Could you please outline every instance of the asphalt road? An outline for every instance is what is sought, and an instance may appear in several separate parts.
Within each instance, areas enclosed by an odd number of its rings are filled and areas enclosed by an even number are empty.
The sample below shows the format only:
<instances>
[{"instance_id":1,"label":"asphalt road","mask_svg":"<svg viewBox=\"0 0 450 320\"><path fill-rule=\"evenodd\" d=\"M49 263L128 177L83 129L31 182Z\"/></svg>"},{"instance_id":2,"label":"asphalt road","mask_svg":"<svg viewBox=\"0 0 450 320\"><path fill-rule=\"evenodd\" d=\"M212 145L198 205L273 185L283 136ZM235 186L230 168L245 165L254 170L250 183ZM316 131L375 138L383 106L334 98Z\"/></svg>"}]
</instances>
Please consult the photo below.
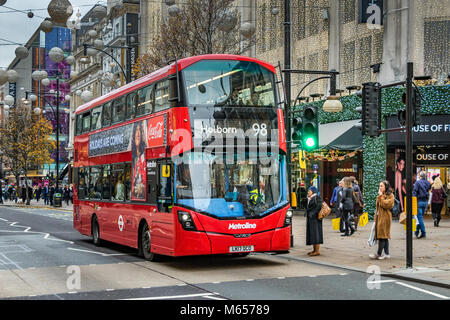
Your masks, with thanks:
<instances>
[{"instance_id":1,"label":"asphalt road","mask_svg":"<svg viewBox=\"0 0 450 320\"><path fill-rule=\"evenodd\" d=\"M0 207L0 299L29 300L177 300L215 301L238 300L426 300L449 300L450 290L431 286L330 267L314 265L286 255L253 254L244 258L234 258L227 256L213 256L166 258L156 263L148 262L136 256L135 249L108 243L102 247L95 247L88 237L82 236L72 228L72 213L55 210L12 208Z\"/></svg>"}]
</instances>

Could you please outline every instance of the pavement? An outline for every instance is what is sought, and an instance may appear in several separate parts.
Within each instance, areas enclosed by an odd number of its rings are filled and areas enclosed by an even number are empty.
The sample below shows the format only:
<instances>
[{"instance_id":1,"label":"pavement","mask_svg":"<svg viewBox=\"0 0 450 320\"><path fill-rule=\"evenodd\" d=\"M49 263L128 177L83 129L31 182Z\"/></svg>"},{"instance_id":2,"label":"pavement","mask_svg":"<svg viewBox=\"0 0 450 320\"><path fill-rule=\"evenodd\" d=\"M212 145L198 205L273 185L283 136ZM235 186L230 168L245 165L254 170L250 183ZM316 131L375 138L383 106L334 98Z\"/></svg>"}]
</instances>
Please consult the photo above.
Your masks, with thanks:
<instances>
[{"instance_id":1,"label":"pavement","mask_svg":"<svg viewBox=\"0 0 450 320\"><path fill-rule=\"evenodd\" d=\"M373 221L369 221L364 227L358 226L357 230L351 237L342 237L340 232L332 229L332 215L323 220L323 237L324 242L320 247L320 256L310 257L306 254L312 250L312 246L306 246L306 219L301 211L295 211L293 221L293 229L294 245L290 250L289 256L305 261L322 265L338 267L347 270L373 273L375 269L383 276L387 276L444 287L450 289L450 218L448 214L443 216L438 228L434 226L431 214L425 215L424 220L426 232L426 238L417 239L413 234L413 259L412 268L406 268L407 263L406 256L406 229L397 220L393 220L391 226L391 239L389 240L390 258L383 260L373 260L369 258L369 254L377 252L378 245L370 247L367 242Z\"/></svg>"},{"instance_id":2,"label":"pavement","mask_svg":"<svg viewBox=\"0 0 450 320\"><path fill-rule=\"evenodd\" d=\"M439 286L450 289L450 215L444 215L438 227L434 227L431 215L426 215L424 219L427 234L426 238L418 239L413 235L413 268L406 268L406 232L403 225L399 224L398 220L393 220L391 227L390 252L390 259L380 260L371 260L368 254L377 252L377 245L370 247L367 242L373 221L363 227L359 225L356 232L351 237L341 237L341 232L332 229L332 214L323 220L323 232L324 242L320 247L320 256L310 257L306 254L312 250L312 246L306 246L306 220L302 211L295 211L293 218L293 245L288 254L278 255L282 258L307 262L318 265L341 268L341 269L366 273L378 272L381 276L385 276ZM49 209L63 213L72 212L73 208L72 204L67 205L63 202L62 207L56 208L45 205L43 201L31 200L31 205L26 205L9 201L0 206L12 206L16 207Z\"/></svg>"}]
</instances>

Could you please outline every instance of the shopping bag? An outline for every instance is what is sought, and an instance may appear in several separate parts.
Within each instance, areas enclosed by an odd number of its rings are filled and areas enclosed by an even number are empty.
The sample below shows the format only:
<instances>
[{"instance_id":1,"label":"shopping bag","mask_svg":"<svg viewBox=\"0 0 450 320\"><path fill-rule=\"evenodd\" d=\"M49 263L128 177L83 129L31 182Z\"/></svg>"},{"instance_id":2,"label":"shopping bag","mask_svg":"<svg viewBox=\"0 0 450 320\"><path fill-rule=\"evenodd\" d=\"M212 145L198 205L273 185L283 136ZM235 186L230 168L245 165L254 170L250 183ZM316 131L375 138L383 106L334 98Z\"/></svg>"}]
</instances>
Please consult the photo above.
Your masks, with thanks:
<instances>
[{"instance_id":1,"label":"shopping bag","mask_svg":"<svg viewBox=\"0 0 450 320\"><path fill-rule=\"evenodd\" d=\"M404 212L403 211L400 215L399 219L399 223L405 225L406 225L406 213Z\"/></svg>"},{"instance_id":2,"label":"shopping bag","mask_svg":"<svg viewBox=\"0 0 450 320\"><path fill-rule=\"evenodd\" d=\"M374 221L371 228L371 232L369 236L369 238L367 242L370 247L374 246L377 242L377 240L375 238L375 221Z\"/></svg>"},{"instance_id":3,"label":"shopping bag","mask_svg":"<svg viewBox=\"0 0 450 320\"><path fill-rule=\"evenodd\" d=\"M359 224L362 228L363 227L368 223L368 213L366 212L362 214L359 219Z\"/></svg>"},{"instance_id":4,"label":"shopping bag","mask_svg":"<svg viewBox=\"0 0 450 320\"><path fill-rule=\"evenodd\" d=\"M333 230L338 230L339 232L340 228L340 218L336 218L332 219L332 224Z\"/></svg>"}]
</instances>

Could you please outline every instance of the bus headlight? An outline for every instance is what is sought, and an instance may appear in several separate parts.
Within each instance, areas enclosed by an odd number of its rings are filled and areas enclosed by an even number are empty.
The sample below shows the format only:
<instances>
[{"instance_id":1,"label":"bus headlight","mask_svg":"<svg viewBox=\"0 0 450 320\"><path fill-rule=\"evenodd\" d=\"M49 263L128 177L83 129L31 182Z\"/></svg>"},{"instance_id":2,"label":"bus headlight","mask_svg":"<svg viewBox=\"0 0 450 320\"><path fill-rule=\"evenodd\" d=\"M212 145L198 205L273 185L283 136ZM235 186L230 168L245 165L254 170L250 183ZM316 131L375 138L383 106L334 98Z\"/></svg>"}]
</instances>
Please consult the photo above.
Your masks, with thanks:
<instances>
[{"instance_id":1,"label":"bus headlight","mask_svg":"<svg viewBox=\"0 0 450 320\"><path fill-rule=\"evenodd\" d=\"M194 231L197 230L190 213L181 211L178 211L178 219L182 226L184 230Z\"/></svg>"},{"instance_id":2,"label":"bus headlight","mask_svg":"<svg viewBox=\"0 0 450 320\"><path fill-rule=\"evenodd\" d=\"M292 221L293 214L293 210L289 209L286 212L284 225L285 227L291 225Z\"/></svg>"}]
</instances>

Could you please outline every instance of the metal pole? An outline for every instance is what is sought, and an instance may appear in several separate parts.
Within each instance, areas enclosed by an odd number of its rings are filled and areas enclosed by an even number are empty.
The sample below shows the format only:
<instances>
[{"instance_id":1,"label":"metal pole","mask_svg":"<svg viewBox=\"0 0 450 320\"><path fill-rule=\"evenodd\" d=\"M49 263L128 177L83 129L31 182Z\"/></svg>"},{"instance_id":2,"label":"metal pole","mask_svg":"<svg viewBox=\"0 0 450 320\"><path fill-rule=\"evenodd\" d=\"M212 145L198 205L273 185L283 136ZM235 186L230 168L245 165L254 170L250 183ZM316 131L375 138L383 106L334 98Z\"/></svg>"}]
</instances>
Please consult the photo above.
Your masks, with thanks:
<instances>
[{"instance_id":1,"label":"metal pole","mask_svg":"<svg viewBox=\"0 0 450 320\"><path fill-rule=\"evenodd\" d=\"M405 143L406 147L406 203L407 210L406 215L407 216L406 223L406 267L411 269L413 265L412 230L412 167L412 159L413 155L412 140L413 114L413 88L412 84L413 76L413 63L409 62L407 64L406 93L406 139Z\"/></svg>"},{"instance_id":2,"label":"metal pole","mask_svg":"<svg viewBox=\"0 0 450 320\"><path fill-rule=\"evenodd\" d=\"M292 189L292 177L291 154L291 123L290 118L291 96L291 75L288 71L285 75L286 106L285 125L286 123L286 139L288 140L287 147L287 160L288 186L289 198L291 197ZM290 4L290 0L285 0L284 3L285 16L284 27L285 34L284 41L284 68L289 70L291 67L291 37ZM291 247L293 247L293 242L292 225L291 228Z\"/></svg>"},{"instance_id":3,"label":"metal pole","mask_svg":"<svg viewBox=\"0 0 450 320\"><path fill-rule=\"evenodd\" d=\"M60 91L59 84L59 77L57 77L56 80L57 95L56 96L56 146L56 183L55 192L56 194L58 189L59 183L58 184L59 177L59 96L59 89Z\"/></svg>"}]
</instances>

